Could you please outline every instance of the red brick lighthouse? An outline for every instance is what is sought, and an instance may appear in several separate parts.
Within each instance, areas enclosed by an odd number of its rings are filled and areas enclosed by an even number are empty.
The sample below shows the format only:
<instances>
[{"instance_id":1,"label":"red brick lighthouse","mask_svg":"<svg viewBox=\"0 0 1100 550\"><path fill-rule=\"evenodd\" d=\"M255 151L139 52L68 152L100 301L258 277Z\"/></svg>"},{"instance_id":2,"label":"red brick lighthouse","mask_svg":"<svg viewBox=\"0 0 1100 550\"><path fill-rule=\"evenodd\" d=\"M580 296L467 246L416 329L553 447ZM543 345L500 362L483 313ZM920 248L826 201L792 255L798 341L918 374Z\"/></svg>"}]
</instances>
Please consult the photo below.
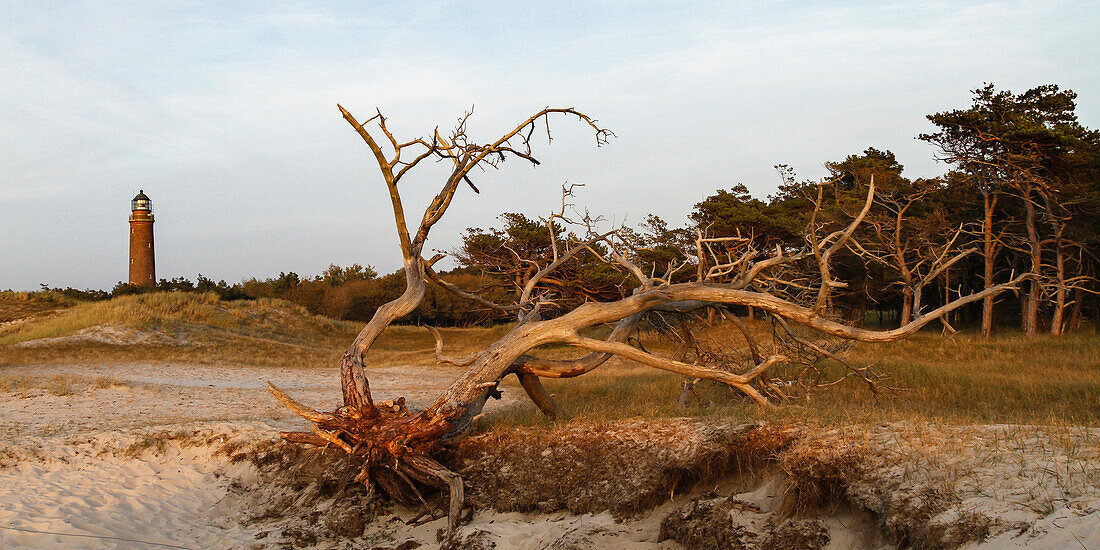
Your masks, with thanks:
<instances>
[{"instance_id":1,"label":"red brick lighthouse","mask_svg":"<svg viewBox=\"0 0 1100 550\"><path fill-rule=\"evenodd\" d=\"M153 241L153 228L154 218L152 212L151 200L141 189L131 202L132 212L129 218L130 231L129 274L129 284L143 286L154 286L156 281L155 276L155 271Z\"/></svg>"}]
</instances>

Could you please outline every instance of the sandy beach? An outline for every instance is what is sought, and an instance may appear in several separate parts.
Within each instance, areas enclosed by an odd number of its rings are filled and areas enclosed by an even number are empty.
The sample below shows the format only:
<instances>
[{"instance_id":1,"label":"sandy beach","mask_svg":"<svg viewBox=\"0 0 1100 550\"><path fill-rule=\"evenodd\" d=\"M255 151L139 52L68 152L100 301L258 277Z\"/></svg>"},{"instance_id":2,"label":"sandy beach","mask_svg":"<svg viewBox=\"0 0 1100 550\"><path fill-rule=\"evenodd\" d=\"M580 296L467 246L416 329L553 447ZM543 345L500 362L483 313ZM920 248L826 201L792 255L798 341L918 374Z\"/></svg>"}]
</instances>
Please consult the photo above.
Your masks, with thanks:
<instances>
[{"instance_id":1,"label":"sandy beach","mask_svg":"<svg viewBox=\"0 0 1100 550\"><path fill-rule=\"evenodd\" d=\"M246 463L232 464L225 452L226 447L276 441L279 429L304 429L304 423L266 393L269 381L319 409L333 408L339 399L335 373L315 370L155 363L139 364L27 366L5 369L6 376L27 376L27 387L0 396L0 548L240 548L265 547L275 541L256 540L259 534L268 532L263 525L243 525L253 514L246 509L242 487L256 480L256 469ZM404 396L412 406L425 406L435 389L451 380L455 370L421 367L380 368L371 372L372 387L379 400ZM518 396L507 390L501 401L489 403L489 410L512 403ZM48 386L58 375L66 381L64 396ZM334 540L312 546L323 548L340 547Z\"/></svg>"},{"instance_id":2,"label":"sandy beach","mask_svg":"<svg viewBox=\"0 0 1100 550\"><path fill-rule=\"evenodd\" d=\"M782 523L778 510L788 485L776 471L734 483L728 481L676 495L652 508L626 517L607 511L574 515L566 510L507 512L479 509L448 543L439 540L444 518L408 526L421 512L394 506L364 525L357 536L338 536L319 514L338 505L339 496L304 498L311 491L272 483L273 473L242 457L271 445L280 429L302 428L305 424L276 403L263 389L269 380L319 410L336 405L335 373L311 370L151 363L14 367L7 374L27 376L24 386L0 394L0 547L9 548L427 548L450 544L454 548L681 548L675 540L659 541L666 518L680 516L689 527L697 511L741 502L727 512L734 525L756 537L754 545L776 540L777 525L793 525L825 532L826 548L892 548L884 533L916 520L950 529L956 524L984 528L984 542L965 542L966 548L1092 548L1100 545L1100 433L1077 428L883 426L858 438L841 431L817 434L801 443L811 450L849 448L854 443L876 451L860 459L868 466L859 481L846 488L848 505L815 515L812 523ZM422 405L456 373L453 369L422 367L372 369L369 378L379 400L405 395L413 406ZM936 491L953 494L950 506L921 519L922 499L932 500ZM521 396L507 387L502 400L490 404L490 411L511 405ZM273 502L287 502L297 513L263 515ZM677 429L694 429L689 421L658 421ZM51 387L61 375L65 388Z\"/></svg>"}]
</instances>

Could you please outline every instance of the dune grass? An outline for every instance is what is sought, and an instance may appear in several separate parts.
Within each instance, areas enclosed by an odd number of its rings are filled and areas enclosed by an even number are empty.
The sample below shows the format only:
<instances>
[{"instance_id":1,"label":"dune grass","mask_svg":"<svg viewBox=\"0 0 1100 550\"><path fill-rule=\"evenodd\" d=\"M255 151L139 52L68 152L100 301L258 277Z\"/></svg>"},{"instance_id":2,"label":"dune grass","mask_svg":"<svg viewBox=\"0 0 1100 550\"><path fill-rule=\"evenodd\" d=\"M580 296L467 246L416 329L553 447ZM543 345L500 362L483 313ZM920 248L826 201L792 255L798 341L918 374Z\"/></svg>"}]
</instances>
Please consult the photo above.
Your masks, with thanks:
<instances>
[{"instance_id":1,"label":"dune grass","mask_svg":"<svg viewBox=\"0 0 1100 550\"><path fill-rule=\"evenodd\" d=\"M69 302L46 317L30 317L22 303L26 300L43 302L42 293L8 293L0 293L0 311L23 312L25 321L0 327L0 365L86 362L91 363L153 361L309 368L335 365L362 325L313 315L293 303L271 299L223 302L214 294L180 293L155 293L121 297L99 302L79 303ZM391 326L371 349L367 362L372 365L434 364L434 337L423 327ZM447 352L463 356L505 333L508 327L440 329L448 343ZM97 332L105 327L124 336L155 338L126 345L96 340Z\"/></svg>"},{"instance_id":2,"label":"dune grass","mask_svg":"<svg viewBox=\"0 0 1100 550\"><path fill-rule=\"evenodd\" d=\"M310 315L301 307L284 301L265 299L225 302L212 293L174 293L154 293L119 297L103 301L80 304L58 316L39 323L27 324L10 331L0 332L0 345L17 343L40 338L50 338L69 335L80 330L100 325L110 325L143 330L168 330L186 328L190 325L221 330L239 335L289 341L328 333L335 329L349 328L347 323Z\"/></svg>"},{"instance_id":3,"label":"dune grass","mask_svg":"<svg viewBox=\"0 0 1100 550\"><path fill-rule=\"evenodd\" d=\"M114 376L99 376L94 379L93 383L94 389L106 389L116 387L128 387L132 385L127 382L125 382Z\"/></svg>"},{"instance_id":4,"label":"dune grass","mask_svg":"<svg viewBox=\"0 0 1100 550\"><path fill-rule=\"evenodd\" d=\"M600 420L633 417L712 416L826 423L908 421L913 420L958 423L998 423L1096 425L1100 419L1100 335L1094 325L1080 331L1059 337L1044 335L1029 340L1009 331L988 340L964 332L948 339L933 331L924 331L907 340L886 344L860 344L849 355L856 365L871 365L891 377L887 383L895 389L875 396L854 379L802 399L764 410L718 384L700 383L701 398L682 408L675 407L682 377L616 359L584 377L543 382L573 418ZM155 293L91 303L76 303L47 299L58 312L30 322L0 327L0 365L52 363L148 361L328 368L335 365L361 325L311 315L298 306L277 300L223 302L213 294ZM391 326L368 353L367 366L434 365L434 339L424 327ZM85 340L40 347L23 347L9 345L41 338L59 338L104 325L172 335L184 344L115 345ZM508 326L441 329L447 354L458 358L483 348L506 333ZM488 426L547 424L532 405L526 403L481 421ZM584 355L566 345L539 348L537 354L558 359ZM13 310L32 298L0 292L0 310ZM712 341L740 341L735 331L720 327L704 330ZM639 336L650 351L670 352L654 334L644 332ZM757 322L751 328L766 342L767 325ZM591 330L592 337L607 334L606 326ZM509 381L506 391L522 391Z\"/></svg>"},{"instance_id":5,"label":"dune grass","mask_svg":"<svg viewBox=\"0 0 1100 550\"><path fill-rule=\"evenodd\" d=\"M76 376L61 374L56 374L49 379L47 385L49 392L56 396L62 396L71 395L74 391L74 385L77 381Z\"/></svg>"},{"instance_id":6,"label":"dune grass","mask_svg":"<svg viewBox=\"0 0 1100 550\"><path fill-rule=\"evenodd\" d=\"M357 325L310 314L299 306L280 300L263 299L226 302L211 293L151 293L141 295L125 296L103 301L75 304L50 316L0 327L0 365L69 362L118 362L151 360L208 363L229 363L253 365L308 366L334 363L358 329ZM97 339L98 331L109 331L134 340L133 346ZM16 296L0 296L0 309L18 300ZM48 345L22 347L21 343Z\"/></svg>"},{"instance_id":7,"label":"dune grass","mask_svg":"<svg viewBox=\"0 0 1100 550\"><path fill-rule=\"evenodd\" d=\"M60 373L49 376L9 375L0 370L0 392L14 394L21 397L26 397L31 390L41 390L58 397L68 396L84 392L90 389L99 390L120 387L131 387L131 385L114 377L102 376L93 378L64 373Z\"/></svg>"},{"instance_id":8,"label":"dune grass","mask_svg":"<svg viewBox=\"0 0 1100 550\"><path fill-rule=\"evenodd\" d=\"M11 376L13 375L0 375L0 392L20 394L23 394L33 386L33 382L30 377L23 375Z\"/></svg>"},{"instance_id":9,"label":"dune grass","mask_svg":"<svg viewBox=\"0 0 1100 550\"><path fill-rule=\"evenodd\" d=\"M605 367L577 379L543 380L546 388L573 418L601 420L634 417L691 416L726 416L745 419L831 424L925 421L958 424L987 424L1100 425L1100 336L1093 327L1060 337L1042 336L1030 340L1007 334L987 340L974 335L960 334L948 339L927 331L899 343L858 345L849 356L858 367L871 364L891 378L886 382L894 388L874 396L855 378L812 394L807 398L764 409L718 384L703 382L698 387L702 399L692 401L685 409L676 407L682 377L613 360ZM512 410L483 419L485 426L549 425L533 406L526 403Z\"/></svg>"},{"instance_id":10,"label":"dune grass","mask_svg":"<svg viewBox=\"0 0 1100 550\"><path fill-rule=\"evenodd\" d=\"M0 328L6 323L58 310L75 305L75 301L56 291L49 291L27 292L6 290L8 291L0 291Z\"/></svg>"}]
</instances>

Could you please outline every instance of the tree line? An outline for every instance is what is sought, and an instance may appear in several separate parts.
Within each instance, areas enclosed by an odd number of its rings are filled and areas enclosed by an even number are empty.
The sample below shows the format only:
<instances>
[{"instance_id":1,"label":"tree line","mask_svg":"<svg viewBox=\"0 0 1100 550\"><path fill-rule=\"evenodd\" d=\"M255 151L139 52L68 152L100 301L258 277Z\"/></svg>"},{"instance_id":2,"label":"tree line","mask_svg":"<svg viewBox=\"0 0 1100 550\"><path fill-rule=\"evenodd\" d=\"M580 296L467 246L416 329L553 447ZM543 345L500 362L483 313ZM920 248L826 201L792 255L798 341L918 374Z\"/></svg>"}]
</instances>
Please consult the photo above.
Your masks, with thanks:
<instances>
[{"instance_id":1,"label":"tree line","mask_svg":"<svg viewBox=\"0 0 1100 550\"><path fill-rule=\"evenodd\" d=\"M936 131L916 137L934 146L937 155L950 169L940 177L909 179L891 151L873 147L826 164L830 186L799 179L788 165L775 166L781 182L773 195L755 198L742 183L717 191L694 206L685 225L678 228L651 214L639 226L617 228L618 236L630 240L637 266L675 281L701 280L742 253L765 254L804 247L808 228L845 227L859 211L873 179L873 206L846 246L831 259L836 278L847 282L830 293L828 311L850 323L902 324L939 306L1022 273L1031 275L1018 295L1004 294L961 308L942 319L945 330L972 326L988 336L997 328L1017 328L1030 337L1043 330L1056 334L1075 329L1098 312L1096 277L1100 260L1100 134L1077 121L1075 93L1049 84L1017 94L988 85L973 91L970 107L927 115ZM513 320L508 315L468 300L460 291L475 292L490 300L521 291L558 252L553 240L585 249L565 260L552 276L539 277L533 291L551 290L560 299L546 313L569 310L581 302L623 298L632 288L630 277L604 259L612 252L590 238L601 220L582 215L567 217L564 212L543 217L504 212L497 227L467 229L453 254L459 266L445 273L454 289L429 284L426 297L403 322L458 326ZM349 267L332 266L313 278L292 272L233 284L206 278L160 280L152 289L120 283L110 291L53 289L77 298L92 299L151 291L215 292L226 300L271 297L298 303L312 313L356 321L368 321L379 307L405 291L404 271L379 276L373 267L356 264Z\"/></svg>"},{"instance_id":2,"label":"tree line","mask_svg":"<svg viewBox=\"0 0 1100 550\"><path fill-rule=\"evenodd\" d=\"M857 215L874 181L873 206L844 249L832 257L835 278L847 282L829 295L829 312L857 325L870 320L901 325L956 298L978 292L1021 274L1029 276L1018 295L1004 294L958 310L942 319L945 330L954 331L956 325L976 327L987 337L997 327L1017 327L1029 337L1044 329L1055 335L1080 327L1086 317L1096 317L1100 235L1100 133L1081 125L1076 114L1076 93L1049 84L1017 94L987 85L973 91L970 107L927 115L936 130L916 137L936 147L937 157L951 167L945 175L933 178L907 179L893 152L872 148L826 164L829 185L799 180L788 165L775 166L782 181L774 195L754 198L743 183L718 191L696 204L685 227L673 228L664 220L650 214L639 227L619 230L632 241L637 263L654 274L667 273L672 281L707 280L722 265L735 265L738 255L799 250L817 232L844 226ZM463 267L496 280L496 284L521 289L537 272L535 265L549 263L554 235L575 244L586 238L559 225L566 217L531 218L523 214L506 213L499 228L468 230L456 255ZM555 277L543 278L538 284L579 300L607 300L623 297L630 279L600 258L608 252L593 246Z\"/></svg>"},{"instance_id":3,"label":"tree line","mask_svg":"<svg viewBox=\"0 0 1100 550\"><path fill-rule=\"evenodd\" d=\"M161 279L153 286L134 285L124 282L117 283L111 290L63 288L41 284L41 291L56 293L79 301L99 301L121 296L160 292L187 292L214 293L224 300L271 298L286 300L301 306L311 313L350 321L367 321L379 306L401 294L404 288L404 276L399 272L380 276L372 266L356 264L345 267L332 264L318 276L300 275L295 272L280 272L278 276L263 278L249 278L237 283L211 279L199 273L194 281L182 276L170 279ZM468 326L496 320L495 316L469 306L467 301L441 289L431 288L424 302L405 322L415 324L430 324L444 326ZM464 287L473 288L491 284L488 279L459 268L446 273Z\"/></svg>"}]
</instances>

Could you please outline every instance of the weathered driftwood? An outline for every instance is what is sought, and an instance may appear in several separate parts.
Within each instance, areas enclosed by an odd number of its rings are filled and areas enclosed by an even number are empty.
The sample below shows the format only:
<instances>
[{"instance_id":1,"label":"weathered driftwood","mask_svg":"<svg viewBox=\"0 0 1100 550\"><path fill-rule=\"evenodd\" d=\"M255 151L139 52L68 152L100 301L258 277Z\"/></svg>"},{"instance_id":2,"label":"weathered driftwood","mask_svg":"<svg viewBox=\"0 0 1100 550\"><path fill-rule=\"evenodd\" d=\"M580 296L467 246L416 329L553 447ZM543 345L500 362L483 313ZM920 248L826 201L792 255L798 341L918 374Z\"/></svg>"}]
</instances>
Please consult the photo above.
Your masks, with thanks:
<instances>
[{"instance_id":1,"label":"weathered driftwood","mask_svg":"<svg viewBox=\"0 0 1100 550\"><path fill-rule=\"evenodd\" d=\"M798 252L776 250L774 254L745 253L704 273L696 281L676 283L644 274L613 241L613 233L598 234L556 256L553 263L539 269L512 304L496 304L453 286L431 269L440 256L425 260L422 255L429 232L449 207L457 189L464 183L477 191L468 175L475 166L495 166L509 155L537 163L531 152L531 133L555 115L574 117L594 131L599 145L614 135L575 109L542 109L491 144L472 143L465 134L465 116L447 139L435 131L432 136L401 143L390 133L380 112L362 124L341 106L341 113L371 149L389 193L404 263L406 289L400 297L380 307L342 357L340 366L343 406L324 414L299 403L272 385L271 394L314 426L310 432L287 432L282 436L292 442L335 447L364 460L357 480L405 503L425 502L417 486L430 486L449 492L449 526L453 530L463 502L462 480L430 457L437 449L466 436L503 379L514 373L533 402L548 416L563 414L543 388L539 377L570 378L593 371L614 355L696 379L724 382L764 406L770 401L758 388L769 384L760 377L787 358L780 354L762 355L745 330L753 355L753 367L740 373L660 357L627 343L645 313L659 311L681 312L743 305L819 332L849 341L884 342L903 338L958 307L1015 288L1020 278L953 301L894 330L872 332L833 321L825 311L831 288L844 285L830 278L829 257L849 244L854 230L870 209L874 182L862 210L848 225L823 237L809 237L806 250ZM518 321L508 333L484 349L464 359L446 359L436 330L438 360L465 368L431 405L420 411L408 410L403 401L381 404L374 402L364 368L364 356L387 326L413 311L424 297L428 279L481 304L517 313ZM611 246L606 258L639 280L632 296L610 302L590 302L548 320L538 314L544 299L533 292L537 282L573 256L599 240ZM427 207L415 232L409 233L398 184L404 175L426 158L449 162L454 166L443 187ZM758 288L758 278L806 258L818 266L819 286L806 294L810 307ZM531 350L557 342L592 352L582 358L566 361L538 358ZM605 340L583 336L584 328L613 323L616 327ZM370 124L386 139L382 143L367 129ZM406 150L417 151L411 160L401 159Z\"/></svg>"}]
</instances>

